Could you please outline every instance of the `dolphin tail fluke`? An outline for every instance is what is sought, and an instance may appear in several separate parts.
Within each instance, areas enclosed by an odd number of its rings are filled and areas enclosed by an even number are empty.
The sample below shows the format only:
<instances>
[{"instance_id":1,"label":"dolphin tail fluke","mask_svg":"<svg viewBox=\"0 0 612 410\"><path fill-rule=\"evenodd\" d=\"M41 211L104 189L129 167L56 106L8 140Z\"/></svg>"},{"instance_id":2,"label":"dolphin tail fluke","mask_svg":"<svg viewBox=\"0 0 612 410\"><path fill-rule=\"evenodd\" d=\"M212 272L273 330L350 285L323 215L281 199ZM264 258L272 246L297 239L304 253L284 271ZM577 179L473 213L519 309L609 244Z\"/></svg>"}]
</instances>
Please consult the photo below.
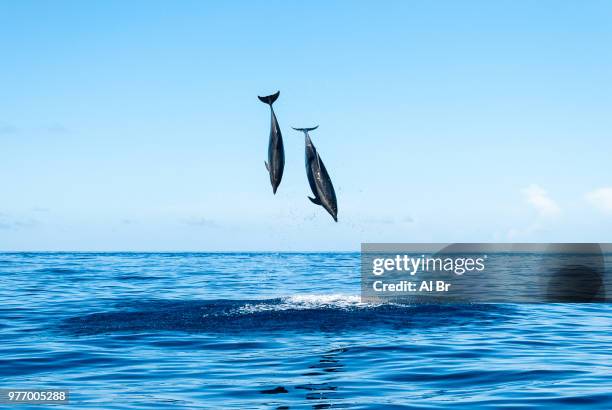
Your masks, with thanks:
<instances>
[{"instance_id":1,"label":"dolphin tail fluke","mask_svg":"<svg viewBox=\"0 0 612 410\"><path fill-rule=\"evenodd\" d=\"M318 125L310 128L298 128L292 127L294 130L303 132L307 132L315 130L318 128Z\"/></svg>"},{"instance_id":2,"label":"dolphin tail fluke","mask_svg":"<svg viewBox=\"0 0 612 410\"><path fill-rule=\"evenodd\" d=\"M267 162L265 160L264 162L265 166L269 173L270 168L269 170L269 166Z\"/></svg>"},{"instance_id":3,"label":"dolphin tail fluke","mask_svg":"<svg viewBox=\"0 0 612 410\"><path fill-rule=\"evenodd\" d=\"M271 95L265 96L258 96L259 100L263 102L264 103L271 105L276 101L280 94L280 91L275 92L277 93Z\"/></svg>"},{"instance_id":4,"label":"dolphin tail fluke","mask_svg":"<svg viewBox=\"0 0 612 410\"><path fill-rule=\"evenodd\" d=\"M316 205L322 205L322 204L319 198L316 197L314 198L308 196L308 199L313 203Z\"/></svg>"}]
</instances>

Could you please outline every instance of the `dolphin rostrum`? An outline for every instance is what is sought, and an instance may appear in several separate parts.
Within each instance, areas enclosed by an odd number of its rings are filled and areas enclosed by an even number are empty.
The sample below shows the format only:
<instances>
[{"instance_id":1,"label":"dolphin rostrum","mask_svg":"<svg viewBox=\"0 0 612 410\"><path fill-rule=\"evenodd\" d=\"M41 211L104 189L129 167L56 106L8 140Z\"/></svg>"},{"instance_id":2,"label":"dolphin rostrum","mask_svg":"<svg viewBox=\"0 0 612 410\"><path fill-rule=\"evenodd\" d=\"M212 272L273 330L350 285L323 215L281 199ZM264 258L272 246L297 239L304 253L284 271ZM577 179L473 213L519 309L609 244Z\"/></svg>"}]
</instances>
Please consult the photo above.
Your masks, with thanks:
<instances>
[{"instance_id":1,"label":"dolphin rostrum","mask_svg":"<svg viewBox=\"0 0 612 410\"><path fill-rule=\"evenodd\" d=\"M317 129L318 126L310 128L293 128L294 130L304 132L305 136L305 160L306 172L309 184L315 198L308 197L310 201L317 205L321 205L333 218L337 223L337 202L334 188L328 173L320 156L310 138L308 132Z\"/></svg>"},{"instance_id":2,"label":"dolphin rostrum","mask_svg":"<svg viewBox=\"0 0 612 410\"><path fill-rule=\"evenodd\" d=\"M275 194L279 185L280 185L283 174L285 159L283 142L280 128L272 106L272 105L277 99L280 93L280 90L274 94L262 97L258 96L259 100L269 105L271 110L271 125L268 149L268 162L265 162L265 166L269 173L273 192Z\"/></svg>"}]
</instances>

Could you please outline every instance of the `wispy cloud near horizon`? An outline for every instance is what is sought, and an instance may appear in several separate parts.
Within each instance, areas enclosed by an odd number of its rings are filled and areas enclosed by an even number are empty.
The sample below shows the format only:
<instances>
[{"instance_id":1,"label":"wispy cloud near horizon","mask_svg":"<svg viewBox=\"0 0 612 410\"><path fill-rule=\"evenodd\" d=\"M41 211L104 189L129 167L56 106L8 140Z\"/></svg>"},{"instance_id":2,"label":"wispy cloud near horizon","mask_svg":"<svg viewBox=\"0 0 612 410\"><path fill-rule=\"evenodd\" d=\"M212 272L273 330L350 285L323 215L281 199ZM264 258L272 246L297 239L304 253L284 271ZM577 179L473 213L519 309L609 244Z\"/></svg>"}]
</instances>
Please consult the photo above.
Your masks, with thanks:
<instances>
[{"instance_id":1,"label":"wispy cloud near horizon","mask_svg":"<svg viewBox=\"0 0 612 410\"><path fill-rule=\"evenodd\" d=\"M201 217L188 217L190 218L185 218L181 220L181 223L191 226L202 227L214 228L218 227L218 224L214 221L213 220Z\"/></svg>"},{"instance_id":2,"label":"wispy cloud near horizon","mask_svg":"<svg viewBox=\"0 0 612 410\"><path fill-rule=\"evenodd\" d=\"M531 205L536 211L540 217L547 218L554 218L560 216L562 212L560 206L549 196L548 192L538 185L537 184L533 184L522 190L524 196L527 203Z\"/></svg>"},{"instance_id":3,"label":"wispy cloud near horizon","mask_svg":"<svg viewBox=\"0 0 612 410\"><path fill-rule=\"evenodd\" d=\"M593 206L597 209L605 213L612 214L612 187L603 187L590 192L585 195L586 200Z\"/></svg>"},{"instance_id":4,"label":"wispy cloud near horizon","mask_svg":"<svg viewBox=\"0 0 612 410\"><path fill-rule=\"evenodd\" d=\"M17 218L11 219L6 216L0 215L0 230L13 230L25 228L31 228L40 225L40 221L30 218L23 219Z\"/></svg>"}]
</instances>

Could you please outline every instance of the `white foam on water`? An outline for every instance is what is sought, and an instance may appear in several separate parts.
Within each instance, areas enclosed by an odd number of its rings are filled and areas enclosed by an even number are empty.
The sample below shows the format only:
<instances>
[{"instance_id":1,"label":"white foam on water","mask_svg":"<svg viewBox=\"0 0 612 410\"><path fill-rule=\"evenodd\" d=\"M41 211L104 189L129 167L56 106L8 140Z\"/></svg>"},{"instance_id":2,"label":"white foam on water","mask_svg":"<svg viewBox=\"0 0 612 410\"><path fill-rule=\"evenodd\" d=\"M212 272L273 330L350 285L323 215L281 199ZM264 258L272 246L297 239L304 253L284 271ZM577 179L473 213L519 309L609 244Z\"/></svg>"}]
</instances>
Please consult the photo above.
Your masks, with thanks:
<instances>
[{"instance_id":1,"label":"white foam on water","mask_svg":"<svg viewBox=\"0 0 612 410\"><path fill-rule=\"evenodd\" d=\"M324 309L328 308L339 309L353 309L366 308L380 306L381 304L368 303L362 302L360 295L332 294L298 294L280 298L280 302L271 303L264 301L257 303L247 304L235 310L233 313L244 314L266 311L298 310L313 309Z\"/></svg>"}]
</instances>

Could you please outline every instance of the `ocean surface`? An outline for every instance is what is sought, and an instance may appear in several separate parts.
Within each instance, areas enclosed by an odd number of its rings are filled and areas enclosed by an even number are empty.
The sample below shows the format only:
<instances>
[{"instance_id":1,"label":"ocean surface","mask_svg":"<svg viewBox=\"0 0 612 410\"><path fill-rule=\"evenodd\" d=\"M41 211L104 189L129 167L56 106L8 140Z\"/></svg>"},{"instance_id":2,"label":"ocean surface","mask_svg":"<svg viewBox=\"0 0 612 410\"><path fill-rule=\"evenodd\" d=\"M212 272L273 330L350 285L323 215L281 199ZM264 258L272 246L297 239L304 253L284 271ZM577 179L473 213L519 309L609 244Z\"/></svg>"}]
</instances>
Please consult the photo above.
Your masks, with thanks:
<instances>
[{"instance_id":1,"label":"ocean surface","mask_svg":"<svg viewBox=\"0 0 612 410\"><path fill-rule=\"evenodd\" d=\"M0 388L23 389L70 389L70 408L123 409L197 408L232 409L420 409L579 408L612 409L612 304L487 304L439 305L364 304L360 302L359 253L177 253L0 253ZM3 408L47 408L43 406L7 405Z\"/></svg>"}]
</instances>

